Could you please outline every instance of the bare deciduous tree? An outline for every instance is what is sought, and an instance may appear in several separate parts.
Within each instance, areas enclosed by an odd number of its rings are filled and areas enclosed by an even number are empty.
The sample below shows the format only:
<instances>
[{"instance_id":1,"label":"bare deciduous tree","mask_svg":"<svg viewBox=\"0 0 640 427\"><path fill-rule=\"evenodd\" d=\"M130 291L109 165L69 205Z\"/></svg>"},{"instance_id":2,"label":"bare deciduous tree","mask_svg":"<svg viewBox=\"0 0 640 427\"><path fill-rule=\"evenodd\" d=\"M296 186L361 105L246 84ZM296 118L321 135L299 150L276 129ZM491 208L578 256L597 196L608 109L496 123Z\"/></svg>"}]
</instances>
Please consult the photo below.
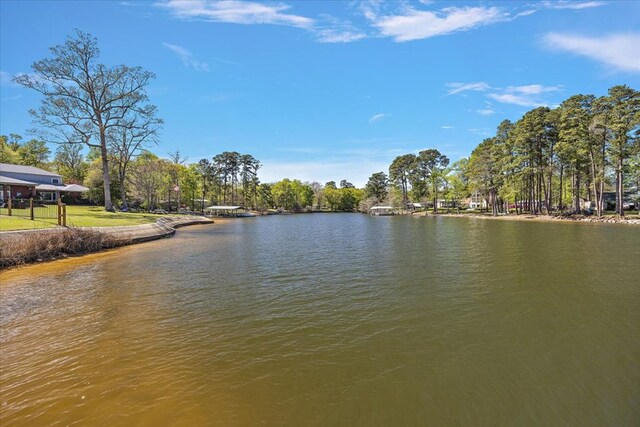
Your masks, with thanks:
<instances>
[{"instance_id":1,"label":"bare deciduous tree","mask_svg":"<svg viewBox=\"0 0 640 427\"><path fill-rule=\"evenodd\" d=\"M130 67L123 65L111 67L97 63L100 53L96 38L89 34L76 30L73 36L68 37L64 45L58 45L51 48L52 57L35 62L32 66L33 73L20 75L13 79L16 83L41 93L44 97L39 108L30 110L35 123L40 126L40 133L45 141L57 143L82 143L100 149L104 180L105 210L113 211L110 188L109 169L108 165L109 157L107 136L111 128L118 126L134 110L141 108L147 99L145 88L155 76L139 67Z\"/></svg>"}]
</instances>

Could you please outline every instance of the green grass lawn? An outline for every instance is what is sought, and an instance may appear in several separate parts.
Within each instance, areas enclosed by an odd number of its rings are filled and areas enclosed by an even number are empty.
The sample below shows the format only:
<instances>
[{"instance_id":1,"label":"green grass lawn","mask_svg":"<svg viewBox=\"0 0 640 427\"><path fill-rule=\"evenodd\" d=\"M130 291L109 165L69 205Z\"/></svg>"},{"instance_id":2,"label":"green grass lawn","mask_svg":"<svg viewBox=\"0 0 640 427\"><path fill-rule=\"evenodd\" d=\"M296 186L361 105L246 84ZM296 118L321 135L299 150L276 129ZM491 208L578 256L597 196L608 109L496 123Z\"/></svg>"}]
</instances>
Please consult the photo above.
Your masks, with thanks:
<instances>
[{"instance_id":1,"label":"green grass lawn","mask_svg":"<svg viewBox=\"0 0 640 427\"><path fill-rule=\"evenodd\" d=\"M141 213L106 212L103 207L87 206L67 206L67 225L74 227L97 227L137 225L149 223L154 223L161 215ZM13 214L22 216L7 216L7 209L0 209L0 231L55 227L57 224L57 218L46 218L41 219L37 218L38 214L36 210L36 221L31 221L28 216L28 210L23 210L13 209Z\"/></svg>"}]
</instances>

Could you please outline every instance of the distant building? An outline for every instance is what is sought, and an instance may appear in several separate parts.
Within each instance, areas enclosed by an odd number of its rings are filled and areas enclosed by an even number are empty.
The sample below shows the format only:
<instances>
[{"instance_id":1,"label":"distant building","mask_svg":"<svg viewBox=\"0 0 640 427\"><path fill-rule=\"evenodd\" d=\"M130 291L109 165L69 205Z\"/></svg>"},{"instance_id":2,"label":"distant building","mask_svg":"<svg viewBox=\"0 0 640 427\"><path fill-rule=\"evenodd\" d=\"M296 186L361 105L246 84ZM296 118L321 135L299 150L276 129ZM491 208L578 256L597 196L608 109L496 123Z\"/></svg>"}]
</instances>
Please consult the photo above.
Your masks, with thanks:
<instances>
[{"instance_id":1,"label":"distant building","mask_svg":"<svg viewBox=\"0 0 640 427\"><path fill-rule=\"evenodd\" d=\"M374 216L389 216L397 214L397 210L394 207L390 206L374 206L369 209L369 213Z\"/></svg>"},{"instance_id":2,"label":"distant building","mask_svg":"<svg viewBox=\"0 0 640 427\"><path fill-rule=\"evenodd\" d=\"M87 188L76 184L68 185L64 185L61 175L35 167L10 164L0 163L0 200L4 200L10 198L39 198L46 201L57 201L61 192L74 193L80 193L88 190Z\"/></svg>"},{"instance_id":3,"label":"distant building","mask_svg":"<svg viewBox=\"0 0 640 427\"><path fill-rule=\"evenodd\" d=\"M470 197L465 200L466 203L470 209L487 209L488 205L485 195L476 190L472 193Z\"/></svg>"}]
</instances>

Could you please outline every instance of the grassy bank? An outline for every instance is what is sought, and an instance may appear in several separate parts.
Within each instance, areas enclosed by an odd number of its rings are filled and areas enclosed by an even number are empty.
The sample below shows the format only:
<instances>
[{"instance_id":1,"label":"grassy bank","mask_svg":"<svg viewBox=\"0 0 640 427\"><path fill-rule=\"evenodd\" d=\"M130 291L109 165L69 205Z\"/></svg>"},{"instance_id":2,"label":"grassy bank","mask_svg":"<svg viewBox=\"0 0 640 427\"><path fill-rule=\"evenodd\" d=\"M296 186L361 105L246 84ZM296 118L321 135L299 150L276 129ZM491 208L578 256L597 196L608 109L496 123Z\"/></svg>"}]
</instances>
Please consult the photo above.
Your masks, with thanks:
<instances>
[{"instance_id":1,"label":"grassy bank","mask_svg":"<svg viewBox=\"0 0 640 427\"><path fill-rule=\"evenodd\" d=\"M141 213L106 212L103 207L87 206L67 206L67 225L71 227L98 227L138 225L150 223L154 223L161 215ZM14 209L11 217L7 216L7 209L0 209L0 231L19 230L42 228L51 228L57 226L57 219L52 218L46 219L41 219L37 218L32 222L28 217L28 210L22 210Z\"/></svg>"},{"instance_id":2,"label":"grassy bank","mask_svg":"<svg viewBox=\"0 0 640 427\"><path fill-rule=\"evenodd\" d=\"M126 244L126 241L116 240L111 236L89 230L65 229L59 231L23 234L18 238L12 238L2 242L0 246L0 269L35 262L59 258L64 256L81 254L98 251L105 248L109 248Z\"/></svg>"}]
</instances>

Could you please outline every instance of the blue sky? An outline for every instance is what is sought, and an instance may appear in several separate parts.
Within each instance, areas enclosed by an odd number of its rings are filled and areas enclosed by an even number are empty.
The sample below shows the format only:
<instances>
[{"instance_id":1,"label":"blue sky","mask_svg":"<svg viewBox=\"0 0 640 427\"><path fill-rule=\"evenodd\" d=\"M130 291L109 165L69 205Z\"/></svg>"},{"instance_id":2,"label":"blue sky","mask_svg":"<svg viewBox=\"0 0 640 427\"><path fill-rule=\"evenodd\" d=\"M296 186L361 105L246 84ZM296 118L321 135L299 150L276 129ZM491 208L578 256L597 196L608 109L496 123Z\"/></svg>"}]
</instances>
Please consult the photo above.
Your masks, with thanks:
<instances>
[{"instance_id":1,"label":"blue sky","mask_svg":"<svg viewBox=\"0 0 640 427\"><path fill-rule=\"evenodd\" d=\"M264 183L286 177L322 181L346 179L361 187L372 173L386 170L395 156L434 147L454 160L466 155L504 119L517 120L525 111L540 105L553 106L576 93L605 94L610 85L625 84L640 88L640 1L451 2L425 1L290 1L266 2L215 1L0 1L0 134L25 134L32 125L27 111L39 104L39 96L10 82L12 75L30 72L30 64L48 55L48 47L62 43L75 27L97 36L105 64L139 65L157 74L148 91L165 122L159 145L151 149L163 157L179 148L191 163L230 149L253 155L264 163L259 175Z\"/></svg>"}]
</instances>

